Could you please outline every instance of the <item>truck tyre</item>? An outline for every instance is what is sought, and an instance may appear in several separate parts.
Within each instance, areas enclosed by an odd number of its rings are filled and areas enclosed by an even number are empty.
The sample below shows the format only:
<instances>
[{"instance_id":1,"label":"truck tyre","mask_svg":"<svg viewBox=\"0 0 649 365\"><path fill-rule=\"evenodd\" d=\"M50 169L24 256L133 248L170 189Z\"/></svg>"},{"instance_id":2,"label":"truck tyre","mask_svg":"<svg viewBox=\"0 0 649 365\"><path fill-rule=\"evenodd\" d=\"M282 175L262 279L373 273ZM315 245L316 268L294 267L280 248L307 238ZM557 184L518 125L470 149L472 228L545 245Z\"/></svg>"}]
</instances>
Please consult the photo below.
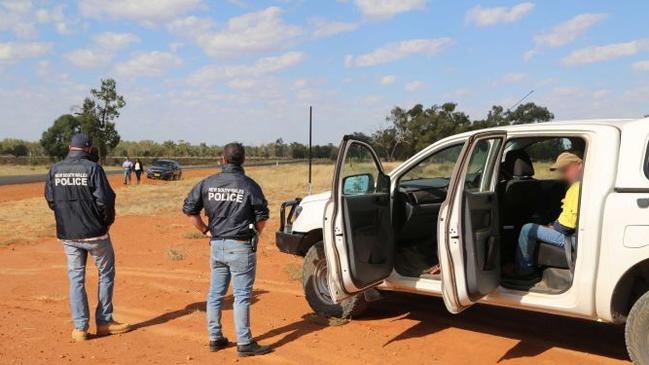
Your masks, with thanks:
<instances>
[{"instance_id":1,"label":"truck tyre","mask_svg":"<svg viewBox=\"0 0 649 365\"><path fill-rule=\"evenodd\" d=\"M639 365L649 365L649 292L645 292L634 304L628 316L625 328L625 341L629 355L634 364Z\"/></svg>"},{"instance_id":2,"label":"truck tyre","mask_svg":"<svg viewBox=\"0 0 649 365\"><path fill-rule=\"evenodd\" d=\"M302 274L302 282L306 299L310 306L317 315L325 317L344 318L356 317L362 314L366 310L368 305L362 293L353 297L346 299L340 303L334 303L329 294L329 288L327 280L327 265L324 252L324 246L322 241L319 241L309 249L304 259Z\"/></svg>"}]
</instances>

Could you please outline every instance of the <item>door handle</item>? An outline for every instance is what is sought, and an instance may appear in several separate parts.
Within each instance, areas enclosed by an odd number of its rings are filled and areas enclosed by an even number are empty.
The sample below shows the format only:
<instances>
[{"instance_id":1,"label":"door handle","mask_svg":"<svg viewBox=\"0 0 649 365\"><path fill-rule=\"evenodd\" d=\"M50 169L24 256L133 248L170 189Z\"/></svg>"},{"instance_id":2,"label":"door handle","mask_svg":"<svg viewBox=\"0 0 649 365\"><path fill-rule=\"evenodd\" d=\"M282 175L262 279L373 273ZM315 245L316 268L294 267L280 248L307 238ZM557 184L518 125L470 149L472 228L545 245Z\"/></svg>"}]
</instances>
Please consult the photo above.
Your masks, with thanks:
<instances>
[{"instance_id":1,"label":"door handle","mask_svg":"<svg viewBox=\"0 0 649 365\"><path fill-rule=\"evenodd\" d=\"M639 207L644 209L649 208L649 198L639 198L638 200L637 198L637 203L638 207Z\"/></svg>"}]
</instances>

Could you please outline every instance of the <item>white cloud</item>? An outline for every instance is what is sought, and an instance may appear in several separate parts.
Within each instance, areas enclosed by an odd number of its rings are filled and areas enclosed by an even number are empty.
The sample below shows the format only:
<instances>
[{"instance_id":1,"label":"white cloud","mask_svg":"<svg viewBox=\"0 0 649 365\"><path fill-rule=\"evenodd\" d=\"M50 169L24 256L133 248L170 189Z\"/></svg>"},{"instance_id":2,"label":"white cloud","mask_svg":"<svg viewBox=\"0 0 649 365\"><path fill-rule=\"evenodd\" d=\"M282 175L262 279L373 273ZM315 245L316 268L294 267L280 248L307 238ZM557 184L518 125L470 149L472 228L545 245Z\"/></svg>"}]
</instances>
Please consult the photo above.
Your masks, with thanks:
<instances>
[{"instance_id":1,"label":"white cloud","mask_svg":"<svg viewBox=\"0 0 649 365\"><path fill-rule=\"evenodd\" d=\"M112 54L99 50L88 48L83 49L77 49L70 52L65 56L70 62L79 67L88 68L93 68L106 66L110 62L112 58Z\"/></svg>"},{"instance_id":2,"label":"white cloud","mask_svg":"<svg viewBox=\"0 0 649 365\"><path fill-rule=\"evenodd\" d=\"M140 38L134 34L130 33L125 33L106 32L98 34L93 38L97 46L105 49L116 50L120 50L140 41Z\"/></svg>"},{"instance_id":3,"label":"white cloud","mask_svg":"<svg viewBox=\"0 0 649 365\"><path fill-rule=\"evenodd\" d=\"M445 94L445 97L452 98L462 98L471 95L471 91L467 89L457 89Z\"/></svg>"},{"instance_id":4,"label":"white cloud","mask_svg":"<svg viewBox=\"0 0 649 365\"><path fill-rule=\"evenodd\" d=\"M608 15L604 13L586 13L580 14L565 22L558 24L548 31L534 36L534 48L526 52L524 55L525 60L529 60L543 48L550 48L562 46L572 42L577 38L585 33L589 28L606 19Z\"/></svg>"},{"instance_id":5,"label":"white cloud","mask_svg":"<svg viewBox=\"0 0 649 365\"><path fill-rule=\"evenodd\" d=\"M424 9L426 6L426 0L356 0L355 4L365 16L376 18L388 18L400 13Z\"/></svg>"},{"instance_id":6,"label":"white cloud","mask_svg":"<svg viewBox=\"0 0 649 365\"><path fill-rule=\"evenodd\" d=\"M633 63L632 68L637 71L649 71L649 60L642 60L644 61L640 61Z\"/></svg>"},{"instance_id":7,"label":"white cloud","mask_svg":"<svg viewBox=\"0 0 649 365\"><path fill-rule=\"evenodd\" d=\"M214 57L230 57L248 53L253 53L283 48L302 32L301 28L285 23L281 17L281 9L277 7L269 7L261 11L249 13L229 19L224 29L217 32L210 31L213 26L211 22L202 18L190 17L173 22L169 26L170 31L186 36L195 41L203 50L207 54Z\"/></svg>"},{"instance_id":8,"label":"white cloud","mask_svg":"<svg viewBox=\"0 0 649 365\"><path fill-rule=\"evenodd\" d=\"M473 24L480 27L491 26L503 23L512 23L521 19L526 15L531 12L534 7L533 2L524 2L510 7L500 7L484 8L479 5L468 10L465 16L466 23Z\"/></svg>"},{"instance_id":9,"label":"white cloud","mask_svg":"<svg viewBox=\"0 0 649 365\"><path fill-rule=\"evenodd\" d=\"M392 75L386 75L381 78L380 83L383 85L388 85L393 84L396 80L396 76Z\"/></svg>"},{"instance_id":10,"label":"white cloud","mask_svg":"<svg viewBox=\"0 0 649 365\"><path fill-rule=\"evenodd\" d=\"M522 81L526 79L527 75L524 73L507 73L502 77L501 81L507 83L514 83Z\"/></svg>"},{"instance_id":11,"label":"white cloud","mask_svg":"<svg viewBox=\"0 0 649 365\"><path fill-rule=\"evenodd\" d=\"M452 44L451 38L434 38L432 39L416 39L403 41L396 43L390 43L369 53L356 56L348 55L345 59L345 63L347 67L359 67L372 66L391 62L416 54L424 54L431 56L440 52Z\"/></svg>"},{"instance_id":12,"label":"white cloud","mask_svg":"<svg viewBox=\"0 0 649 365\"><path fill-rule=\"evenodd\" d=\"M12 63L24 59L40 57L48 53L52 50L52 44L43 42L29 42L25 43L5 42L7 43L0 42L0 62L7 62Z\"/></svg>"},{"instance_id":13,"label":"white cloud","mask_svg":"<svg viewBox=\"0 0 649 365\"><path fill-rule=\"evenodd\" d=\"M222 80L231 79L249 79L259 77L280 71L298 64L306 58L306 54L299 52L289 52L279 56L261 58L251 65L238 65L220 66L214 65L206 66L198 70L189 76L188 81L192 84L207 84Z\"/></svg>"},{"instance_id":14,"label":"white cloud","mask_svg":"<svg viewBox=\"0 0 649 365\"><path fill-rule=\"evenodd\" d=\"M120 76L129 78L144 77L156 77L164 75L169 70L182 64L182 60L174 54L160 51L150 51L152 52L141 53L122 63L117 64L114 69L115 73Z\"/></svg>"},{"instance_id":15,"label":"white cloud","mask_svg":"<svg viewBox=\"0 0 649 365\"><path fill-rule=\"evenodd\" d=\"M89 17L99 18L103 16L107 16L115 18L124 18L144 21L147 22L156 22L171 19L195 9L203 2L200 0L81 0L79 6L82 15Z\"/></svg>"},{"instance_id":16,"label":"white cloud","mask_svg":"<svg viewBox=\"0 0 649 365\"><path fill-rule=\"evenodd\" d=\"M337 21L332 21L320 18L316 18L311 21L313 28L313 37L317 38L321 38L341 33L354 31L360 26L356 23L341 22Z\"/></svg>"},{"instance_id":17,"label":"white cloud","mask_svg":"<svg viewBox=\"0 0 649 365\"><path fill-rule=\"evenodd\" d=\"M174 20L167 24L167 27L170 32L188 38L196 38L205 33L211 32L214 26L212 19L193 16L187 16L189 17L179 18Z\"/></svg>"},{"instance_id":18,"label":"white cloud","mask_svg":"<svg viewBox=\"0 0 649 365\"><path fill-rule=\"evenodd\" d=\"M561 61L564 65L571 66L605 61L621 57L630 56L649 49L649 39L641 39L628 42L611 44L603 46L588 47L576 50L572 52Z\"/></svg>"},{"instance_id":19,"label":"white cloud","mask_svg":"<svg viewBox=\"0 0 649 365\"><path fill-rule=\"evenodd\" d=\"M118 51L127 47L132 44L140 41L140 38L134 34L126 33L105 32L93 36L94 43L91 47L76 49L71 51L65 56L70 62L79 67L86 68L97 68L107 66L113 59Z\"/></svg>"},{"instance_id":20,"label":"white cloud","mask_svg":"<svg viewBox=\"0 0 649 365\"><path fill-rule=\"evenodd\" d=\"M405 86L405 90L409 92L415 92L421 89L426 85L421 81L416 80L408 83Z\"/></svg>"},{"instance_id":21,"label":"white cloud","mask_svg":"<svg viewBox=\"0 0 649 365\"><path fill-rule=\"evenodd\" d=\"M63 11L63 6L59 5L51 8L39 7L35 7L32 1L4 1L0 3L0 32L7 31L14 33L17 37L24 38L35 38L38 34L38 25L45 24L49 24L53 25L57 32L63 34L68 34L68 29Z\"/></svg>"}]
</instances>

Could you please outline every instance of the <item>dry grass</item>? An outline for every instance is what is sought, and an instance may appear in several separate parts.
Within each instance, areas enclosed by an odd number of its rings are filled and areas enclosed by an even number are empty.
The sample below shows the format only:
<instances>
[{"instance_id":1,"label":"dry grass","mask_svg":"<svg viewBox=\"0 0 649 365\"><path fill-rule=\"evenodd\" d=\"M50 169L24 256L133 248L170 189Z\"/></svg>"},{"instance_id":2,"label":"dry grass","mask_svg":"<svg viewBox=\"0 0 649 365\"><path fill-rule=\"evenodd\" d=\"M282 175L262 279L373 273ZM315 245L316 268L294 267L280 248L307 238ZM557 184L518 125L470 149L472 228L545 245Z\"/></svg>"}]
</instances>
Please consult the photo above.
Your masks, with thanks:
<instances>
[{"instance_id":1,"label":"dry grass","mask_svg":"<svg viewBox=\"0 0 649 365\"><path fill-rule=\"evenodd\" d=\"M0 176L26 175L32 175L45 174L49 171L50 165L0 165ZM121 168L117 166L103 166L106 171L120 170Z\"/></svg>"},{"instance_id":2,"label":"dry grass","mask_svg":"<svg viewBox=\"0 0 649 365\"><path fill-rule=\"evenodd\" d=\"M173 247L168 247L166 251L167 255L168 258L173 261L180 261L185 259L187 255L185 248L181 246L171 246Z\"/></svg>"},{"instance_id":3,"label":"dry grass","mask_svg":"<svg viewBox=\"0 0 649 365\"><path fill-rule=\"evenodd\" d=\"M299 264L294 262L291 262L284 267L284 271L288 274L289 279L293 281L300 281L302 277L302 265Z\"/></svg>"},{"instance_id":4,"label":"dry grass","mask_svg":"<svg viewBox=\"0 0 649 365\"><path fill-rule=\"evenodd\" d=\"M191 232L186 232L183 234L183 238L188 239L202 239L207 237L201 233L197 231L193 231Z\"/></svg>"}]
</instances>

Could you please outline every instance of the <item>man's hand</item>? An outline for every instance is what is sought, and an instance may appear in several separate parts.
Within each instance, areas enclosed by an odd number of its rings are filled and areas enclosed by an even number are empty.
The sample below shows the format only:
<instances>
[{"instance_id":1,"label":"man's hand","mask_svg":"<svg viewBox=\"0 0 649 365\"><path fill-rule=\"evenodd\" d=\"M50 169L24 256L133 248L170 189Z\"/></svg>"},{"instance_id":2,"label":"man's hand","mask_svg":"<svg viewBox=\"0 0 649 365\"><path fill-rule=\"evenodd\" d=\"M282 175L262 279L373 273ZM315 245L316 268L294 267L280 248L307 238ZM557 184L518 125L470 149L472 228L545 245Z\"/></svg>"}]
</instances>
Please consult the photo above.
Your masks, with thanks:
<instances>
[{"instance_id":1,"label":"man's hand","mask_svg":"<svg viewBox=\"0 0 649 365\"><path fill-rule=\"evenodd\" d=\"M204 222L201 216L199 215L188 215L188 217L196 229L200 231L203 234L210 238L211 238L211 232L210 232L208 227Z\"/></svg>"},{"instance_id":2,"label":"man's hand","mask_svg":"<svg viewBox=\"0 0 649 365\"><path fill-rule=\"evenodd\" d=\"M255 225L255 227L259 235L261 236L262 232L265 227L266 223L266 220L262 220L264 221L258 221Z\"/></svg>"}]
</instances>

